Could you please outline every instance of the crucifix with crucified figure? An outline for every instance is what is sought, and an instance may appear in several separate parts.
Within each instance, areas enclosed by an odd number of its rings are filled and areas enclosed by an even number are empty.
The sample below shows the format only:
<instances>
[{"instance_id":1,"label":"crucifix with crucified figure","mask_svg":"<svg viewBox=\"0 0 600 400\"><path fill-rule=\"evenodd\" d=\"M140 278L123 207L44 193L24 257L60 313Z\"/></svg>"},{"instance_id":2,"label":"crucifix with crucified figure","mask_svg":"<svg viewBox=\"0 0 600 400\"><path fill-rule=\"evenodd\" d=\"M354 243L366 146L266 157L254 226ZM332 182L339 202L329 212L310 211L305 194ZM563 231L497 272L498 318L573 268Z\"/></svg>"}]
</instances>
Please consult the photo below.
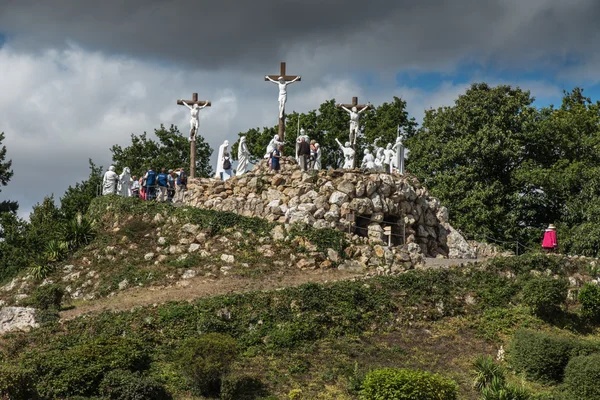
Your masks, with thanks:
<instances>
[{"instance_id":1,"label":"crucifix with crucified figure","mask_svg":"<svg viewBox=\"0 0 600 400\"><path fill-rule=\"evenodd\" d=\"M199 127L199 112L200 110L211 106L211 102L207 100L198 100L198 94L193 92L192 100L177 100L177 104L186 106L190 111L190 134L189 138L190 144L190 178L195 178L195 172L196 166L195 162L196 154L196 137Z\"/></svg>"},{"instance_id":2,"label":"crucifix with crucified figure","mask_svg":"<svg viewBox=\"0 0 600 400\"><path fill-rule=\"evenodd\" d=\"M301 81L301 76L286 75L286 63L281 61L280 68L280 75L269 75L265 76L265 81L269 81L278 85L279 89L279 95L278 99L279 105L279 120L278 133L281 141L285 140L284 139L285 123L285 105L287 101L287 86L292 83L299 81Z\"/></svg>"},{"instance_id":3,"label":"crucifix with crucified figure","mask_svg":"<svg viewBox=\"0 0 600 400\"><path fill-rule=\"evenodd\" d=\"M356 146L356 140L358 135L359 129L359 120L360 114L367 110L372 108L371 104L369 103L365 105L358 104L358 97L352 97L352 104L339 104L336 106L341 108L345 111L350 114L350 137L349 135L350 142L353 148Z\"/></svg>"}]
</instances>

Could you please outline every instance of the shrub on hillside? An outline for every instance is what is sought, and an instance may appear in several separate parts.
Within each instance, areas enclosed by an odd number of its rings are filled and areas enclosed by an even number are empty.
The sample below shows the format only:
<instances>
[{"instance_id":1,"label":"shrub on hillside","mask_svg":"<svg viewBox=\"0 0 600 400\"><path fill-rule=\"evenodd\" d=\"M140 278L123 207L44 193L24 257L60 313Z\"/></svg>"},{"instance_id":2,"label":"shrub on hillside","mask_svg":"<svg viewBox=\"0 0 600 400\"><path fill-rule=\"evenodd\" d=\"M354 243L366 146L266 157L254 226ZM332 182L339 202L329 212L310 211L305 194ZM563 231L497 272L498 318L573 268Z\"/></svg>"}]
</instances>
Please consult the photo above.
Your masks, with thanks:
<instances>
[{"instance_id":1,"label":"shrub on hillside","mask_svg":"<svg viewBox=\"0 0 600 400\"><path fill-rule=\"evenodd\" d=\"M101 383L99 389L100 394L107 400L168 400L172 399L171 395L167 393L163 386L152 378L142 375L138 372L133 372L126 370L114 370L107 373Z\"/></svg>"},{"instance_id":2,"label":"shrub on hillside","mask_svg":"<svg viewBox=\"0 0 600 400\"><path fill-rule=\"evenodd\" d=\"M579 293L578 298L581 305L581 311L583 316L591 319L596 321L600 321L600 287L592 284L586 283Z\"/></svg>"},{"instance_id":3,"label":"shrub on hillside","mask_svg":"<svg viewBox=\"0 0 600 400\"><path fill-rule=\"evenodd\" d=\"M565 385L574 398L581 400L595 400L600 399L600 352L586 356L579 356L571 359L565 369Z\"/></svg>"},{"instance_id":4,"label":"shrub on hillside","mask_svg":"<svg viewBox=\"0 0 600 400\"><path fill-rule=\"evenodd\" d=\"M34 351L29 354L26 361L38 378L37 390L43 398L69 398L73 396L92 396L97 394L99 385L103 378L105 373L117 368L127 370L143 370L148 368L150 361L147 354L147 350L141 342L136 340L120 337L104 338L100 337L81 344L68 346L67 348L48 351Z\"/></svg>"},{"instance_id":5,"label":"shrub on hillside","mask_svg":"<svg viewBox=\"0 0 600 400\"><path fill-rule=\"evenodd\" d=\"M551 277L543 276L530 278L524 285L523 290L523 302L532 309L533 313L539 316L550 316L551 314L560 310L561 305L565 304L568 292L568 282L564 279L555 279Z\"/></svg>"},{"instance_id":6,"label":"shrub on hillside","mask_svg":"<svg viewBox=\"0 0 600 400\"><path fill-rule=\"evenodd\" d=\"M236 374L227 376L222 379L220 395L221 400L252 400L266 395L266 389L264 384L259 377L248 375L241 375Z\"/></svg>"},{"instance_id":7,"label":"shrub on hillside","mask_svg":"<svg viewBox=\"0 0 600 400\"><path fill-rule=\"evenodd\" d=\"M360 395L360 400L454 400L458 398L458 387L455 382L440 375L417 370L388 368L372 370L366 375Z\"/></svg>"},{"instance_id":8,"label":"shrub on hillside","mask_svg":"<svg viewBox=\"0 0 600 400\"><path fill-rule=\"evenodd\" d=\"M237 355L237 343L231 336L217 333L210 333L198 337L194 337L187 340L181 345L177 355L177 361L180 372L186 379L193 389L204 395L213 395L219 392L222 378L229 370L231 364Z\"/></svg>"},{"instance_id":9,"label":"shrub on hillside","mask_svg":"<svg viewBox=\"0 0 600 400\"><path fill-rule=\"evenodd\" d=\"M34 376L32 372L14 365L4 364L0 364L0 399L21 400L32 400L38 398L34 383Z\"/></svg>"},{"instance_id":10,"label":"shrub on hillside","mask_svg":"<svg viewBox=\"0 0 600 400\"><path fill-rule=\"evenodd\" d=\"M38 286L26 300L26 305L42 310L60 310L64 298L65 292L63 288L55 284L50 284L42 286Z\"/></svg>"},{"instance_id":11,"label":"shrub on hillside","mask_svg":"<svg viewBox=\"0 0 600 400\"><path fill-rule=\"evenodd\" d=\"M519 330L514 335L510 352L510 361L512 365L517 371L525 373L527 377L533 380L544 382L558 382L562 381L565 368L569 360L572 356L589 354L600 349L597 343L583 341L567 337L552 335L548 333L525 330Z\"/></svg>"}]
</instances>

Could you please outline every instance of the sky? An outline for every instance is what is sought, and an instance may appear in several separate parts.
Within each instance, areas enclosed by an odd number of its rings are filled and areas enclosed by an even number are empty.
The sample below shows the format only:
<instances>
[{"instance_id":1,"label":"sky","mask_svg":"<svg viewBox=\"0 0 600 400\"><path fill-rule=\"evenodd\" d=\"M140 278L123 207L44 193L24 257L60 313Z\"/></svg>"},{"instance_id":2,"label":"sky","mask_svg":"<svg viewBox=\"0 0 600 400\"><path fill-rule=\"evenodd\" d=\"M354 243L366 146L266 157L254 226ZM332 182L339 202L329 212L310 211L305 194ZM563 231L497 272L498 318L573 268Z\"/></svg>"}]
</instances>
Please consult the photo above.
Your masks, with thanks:
<instances>
[{"instance_id":1,"label":"sky","mask_svg":"<svg viewBox=\"0 0 600 400\"><path fill-rule=\"evenodd\" d=\"M330 98L349 103L353 95L376 106L397 96L406 101L409 113L420 123L426 109L451 105L472 83L509 84L531 91L537 105L560 104L562 92L580 85L593 100L600 100L600 0L372 0L368 2L352 0L255 0L251 1L165 0L0 0L0 132L4 132L8 159L12 159L14 175L7 187L1 187L0 200L17 200L21 217L27 217L33 206L51 193L58 199L69 186L88 178L88 158L107 168L111 162L111 145L128 146L131 134L151 133L161 125L177 125L183 133L189 129L189 111L175 102L180 98L189 99L194 91L213 104L200 112L200 132L215 150L226 139L234 143L239 133L253 127L277 125L277 86L264 81L264 74L278 74L280 61L286 61L288 74L300 74L303 80L288 87L287 111L308 112Z\"/></svg>"}]
</instances>

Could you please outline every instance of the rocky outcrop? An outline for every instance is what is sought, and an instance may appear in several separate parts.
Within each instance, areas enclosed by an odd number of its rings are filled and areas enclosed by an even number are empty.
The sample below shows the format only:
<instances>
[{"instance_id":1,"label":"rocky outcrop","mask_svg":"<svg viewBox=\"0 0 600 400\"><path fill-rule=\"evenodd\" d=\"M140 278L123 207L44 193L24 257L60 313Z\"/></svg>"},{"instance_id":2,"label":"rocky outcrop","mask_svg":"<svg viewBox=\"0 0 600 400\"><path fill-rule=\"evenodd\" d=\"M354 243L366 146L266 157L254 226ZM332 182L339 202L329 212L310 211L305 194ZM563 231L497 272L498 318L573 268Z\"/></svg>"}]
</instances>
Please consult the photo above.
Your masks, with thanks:
<instances>
[{"instance_id":1,"label":"rocky outcrop","mask_svg":"<svg viewBox=\"0 0 600 400\"><path fill-rule=\"evenodd\" d=\"M4 307L0 309L0 334L15 331L25 331L38 326L35 320L35 308L17 307Z\"/></svg>"},{"instance_id":2,"label":"rocky outcrop","mask_svg":"<svg viewBox=\"0 0 600 400\"><path fill-rule=\"evenodd\" d=\"M250 172L240 177L233 177L224 182L216 179L197 179L190 182L185 204L197 207L237 213L245 216L256 217L287 224L301 222L317 228L337 229L364 238L368 238L372 244L388 244L388 239L392 247L414 244L420 247L420 252L427 257L475 258L475 253L463 237L448 224L448 210L411 176L373 172L364 173L358 170L327 170L302 172L293 158L281 158L282 170L275 174L268 170L263 160Z\"/></svg>"}]
</instances>

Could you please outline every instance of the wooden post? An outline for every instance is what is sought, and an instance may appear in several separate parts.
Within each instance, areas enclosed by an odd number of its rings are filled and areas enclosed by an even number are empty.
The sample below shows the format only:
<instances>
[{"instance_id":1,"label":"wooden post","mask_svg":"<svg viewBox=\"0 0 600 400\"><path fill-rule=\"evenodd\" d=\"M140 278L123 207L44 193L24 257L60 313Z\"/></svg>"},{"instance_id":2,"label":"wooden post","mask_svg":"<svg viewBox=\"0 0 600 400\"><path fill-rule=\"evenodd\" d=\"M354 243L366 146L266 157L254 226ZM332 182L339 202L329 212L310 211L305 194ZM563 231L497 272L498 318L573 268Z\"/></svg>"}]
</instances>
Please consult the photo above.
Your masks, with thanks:
<instances>
[{"instance_id":1,"label":"wooden post","mask_svg":"<svg viewBox=\"0 0 600 400\"><path fill-rule=\"evenodd\" d=\"M190 161L189 178L196 178L196 141L191 139L190 144ZM192 100L184 100L188 105L192 106L197 103L200 107L205 105L210 107L212 102L205 100L198 101L198 93L193 93ZM193 132L194 140L197 136L198 132ZM179 105L184 105L182 102L178 100L177 103Z\"/></svg>"},{"instance_id":2,"label":"wooden post","mask_svg":"<svg viewBox=\"0 0 600 400\"><path fill-rule=\"evenodd\" d=\"M286 75L286 63L281 61L280 66L280 75L268 75L269 78L276 80L280 77L284 77L285 81L289 81L293 80L297 78L297 82L302 80L298 76ZM278 118L278 133L280 141L284 142L285 126L285 109L282 118ZM266 77L264 81L269 81Z\"/></svg>"}]
</instances>

